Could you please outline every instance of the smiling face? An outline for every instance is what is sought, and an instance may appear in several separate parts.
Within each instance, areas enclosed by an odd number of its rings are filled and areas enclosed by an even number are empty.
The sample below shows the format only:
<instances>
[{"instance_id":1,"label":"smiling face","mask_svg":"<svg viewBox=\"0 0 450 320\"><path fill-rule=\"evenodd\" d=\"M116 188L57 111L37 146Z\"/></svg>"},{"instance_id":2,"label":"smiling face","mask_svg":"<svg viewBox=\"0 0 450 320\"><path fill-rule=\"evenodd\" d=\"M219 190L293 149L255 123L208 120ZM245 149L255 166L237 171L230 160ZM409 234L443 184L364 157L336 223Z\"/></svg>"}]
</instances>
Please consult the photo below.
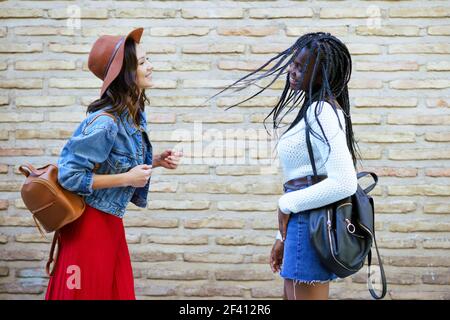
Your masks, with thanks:
<instances>
[{"instance_id":1,"label":"smiling face","mask_svg":"<svg viewBox=\"0 0 450 320\"><path fill-rule=\"evenodd\" d=\"M138 66L137 64L136 78L137 86L141 89L145 89L149 88L153 86L152 75L153 67L146 57L146 53L142 46L136 43L136 52L137 60Z\"/></svg>"},{"instance_id":2,"label":"smiling face","mask_svg":"<svg viewBox=\"0 0 450 320\"><path fill-rule=\"evenodd\" d=\"M289 66L287 70L289 74L289 81L291 89L296 90L302 90L306 91L309 87L309 83L313 73L314 66L316 59L315 55L311 55L310 59L308 59L311 50L305 47L301 50L299 54L295 59ZM314 86L321 83L321 75L319 70L316 70L317 75L316 76Z\"/></svg>"}]
</instances>

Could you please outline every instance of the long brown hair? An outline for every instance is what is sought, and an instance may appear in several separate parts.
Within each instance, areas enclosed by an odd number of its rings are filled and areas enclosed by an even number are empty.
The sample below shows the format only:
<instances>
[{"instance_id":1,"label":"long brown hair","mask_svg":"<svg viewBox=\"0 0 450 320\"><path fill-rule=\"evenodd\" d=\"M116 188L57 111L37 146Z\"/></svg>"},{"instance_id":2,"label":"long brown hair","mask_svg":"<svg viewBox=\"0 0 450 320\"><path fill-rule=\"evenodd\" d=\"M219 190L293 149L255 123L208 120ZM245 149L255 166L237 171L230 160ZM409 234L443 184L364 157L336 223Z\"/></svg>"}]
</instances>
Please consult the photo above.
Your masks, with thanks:
<instances>
[{"instance_id":1,"label":"long brown hair","mask_svg":"<svg viewBox=\"0 0 450 320\"><path fill-rule=\"evenodd\" d=\"M124 61L120 72L116 79L111 84L105 92L102 97L94 101L88 106L87 113L95 112L109 106L108 112L117 112L119 116L128 109L130 113L127 115L132 117L134 123L138 126L140 122L139 115L139 110L144 111L145 109L145 102L149 102L149 101L145 94L145 90L140 90L137 85L136 74L138 63L136 53L136 43L131 37L126 40L124 51Z\"/></svg>"}]
</instances>

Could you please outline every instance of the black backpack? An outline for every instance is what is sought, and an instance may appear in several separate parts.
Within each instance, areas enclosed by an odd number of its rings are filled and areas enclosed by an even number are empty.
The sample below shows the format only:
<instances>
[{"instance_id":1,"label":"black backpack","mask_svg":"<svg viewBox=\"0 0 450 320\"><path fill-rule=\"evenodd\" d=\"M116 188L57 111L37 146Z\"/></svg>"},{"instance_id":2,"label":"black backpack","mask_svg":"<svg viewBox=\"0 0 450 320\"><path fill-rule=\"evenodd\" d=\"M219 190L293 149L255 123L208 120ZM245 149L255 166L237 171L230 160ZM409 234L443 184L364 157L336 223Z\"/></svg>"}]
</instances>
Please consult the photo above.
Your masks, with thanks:
<instances>
[{"instance_id":1,"label":"black backpack","mask_svg":"<svg viewBox=\"0 0 450 320\"><path fill-rule=\"evenodd\" d=\"M345 278L359 271L364 265L366 257L368 261L368 285L370 294L376 299L381 299L385 296L387 288L385 275L375 237L374 216L374 202L372 197L368 194L375 186L378 181L378 177L374 172L357 172L357 179L370 174L376 181L364 190L358 183L357 191L353 195L322 207L310 210L310 239L319 256L322 263L329 271L341 278ZM372 244L375 244L382 283L382 294L378 296L373 287L370 270L371 262L371 252ZM306 137L310 160L313 168L314 178L318 178L310 140L309 131L306 126Z\"/></svg>"}]
</instances>

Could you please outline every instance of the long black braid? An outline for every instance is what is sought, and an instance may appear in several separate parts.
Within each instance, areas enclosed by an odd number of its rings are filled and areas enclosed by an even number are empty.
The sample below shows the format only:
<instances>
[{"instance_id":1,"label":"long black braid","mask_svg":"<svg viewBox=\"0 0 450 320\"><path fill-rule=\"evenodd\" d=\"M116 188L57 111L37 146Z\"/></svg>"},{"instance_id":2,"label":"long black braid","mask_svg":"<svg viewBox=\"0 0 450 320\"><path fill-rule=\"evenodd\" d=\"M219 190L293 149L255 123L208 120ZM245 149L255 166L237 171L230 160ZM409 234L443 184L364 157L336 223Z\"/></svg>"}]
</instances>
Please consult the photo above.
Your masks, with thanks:
<instances>
[{"instance_id":1,"label":"long black braid","mask_svg":"<svg viewBox=\"0 0 450 320\"><path fill-rule=\"evenodd\" d=\"M271 86L280 76L285 75L286 81L280 99L264 120L264 125L267 131L266 120L272 115L273 129L278 129L284 117L295 109L299 109L295 118L283 135L304 118L306 125L310 128L306 114L308 109L314 102L318 101L318 107L315 111L315 116L330 151L330 145L318 118L324 100L332 105L337 117L335 100L337 101L345 116L347 145L351 153L355 170L357 169L357 156L361 159L360 153L355 149L359 148L354 138L350 113L350 106L348 92L348 83L350 79L352 68L352 62L350 54L345 44L329 33L316 32L303 35L290 47L269 60L261 66L214 95L210 99L230 89L236 92L255 85L259 90L247 98L226 108L226 110L237 106L255 97ZM316 58L311 77L308 90L292 89L289 82L289 75L286 70L299 54L304 47L309 52L304 69L308 68L312 55ZM320 86L315 85L319 72L322 76ZM323 138L310 129L310 133L323 142ZM259 81L266 78L271 79L264 85L259 85ZM342 125L338 116L339 124L342 129Z\"/></svg>"}]
</instances>

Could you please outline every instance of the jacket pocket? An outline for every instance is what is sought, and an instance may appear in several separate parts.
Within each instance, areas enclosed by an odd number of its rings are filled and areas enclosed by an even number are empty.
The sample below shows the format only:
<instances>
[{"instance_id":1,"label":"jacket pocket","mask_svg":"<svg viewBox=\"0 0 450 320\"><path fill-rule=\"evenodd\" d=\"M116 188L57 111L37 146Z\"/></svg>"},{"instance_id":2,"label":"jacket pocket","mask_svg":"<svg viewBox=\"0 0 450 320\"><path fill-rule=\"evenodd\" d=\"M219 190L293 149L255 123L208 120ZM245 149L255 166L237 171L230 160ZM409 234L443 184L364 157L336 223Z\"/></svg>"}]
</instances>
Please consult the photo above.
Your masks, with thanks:
<instances>
[{"instance_id":1,"label":"jacket pocket","mask_svg":"<svg viewBox=\"0 0 450 320\"><path fill-rule=\"evenodd\" d=\"M113 174L116 173L121 173L126 172L132 168L133 164L133 158L125 153L116 149L112 149L106 161L110 169L109 171Z\"/></svg>"}]
</instances>

